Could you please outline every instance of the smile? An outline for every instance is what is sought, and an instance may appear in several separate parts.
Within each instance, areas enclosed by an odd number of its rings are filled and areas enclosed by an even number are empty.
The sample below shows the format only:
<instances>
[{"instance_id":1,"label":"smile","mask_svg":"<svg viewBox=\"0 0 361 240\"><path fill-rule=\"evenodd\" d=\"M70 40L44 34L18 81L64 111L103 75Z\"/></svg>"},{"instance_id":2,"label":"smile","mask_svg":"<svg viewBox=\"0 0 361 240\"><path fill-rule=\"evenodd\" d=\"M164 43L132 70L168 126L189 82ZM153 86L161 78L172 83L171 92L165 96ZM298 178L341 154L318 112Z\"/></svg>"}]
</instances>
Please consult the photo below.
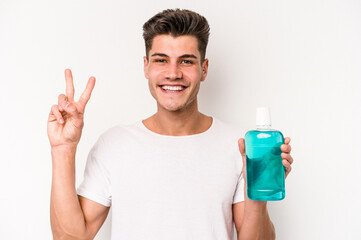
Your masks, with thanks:
<instances>
[{"instance_id":1,"label":"smile","mask_svg":"<svg viewBox=\"0 0 361 240\"><path fill-rule=\"evenodd\" d=\"M182 92L186 87L179 85L175 86L165 85L161 85L162 92L169 93L175 93Z\"/></svg>"}]
</instances>

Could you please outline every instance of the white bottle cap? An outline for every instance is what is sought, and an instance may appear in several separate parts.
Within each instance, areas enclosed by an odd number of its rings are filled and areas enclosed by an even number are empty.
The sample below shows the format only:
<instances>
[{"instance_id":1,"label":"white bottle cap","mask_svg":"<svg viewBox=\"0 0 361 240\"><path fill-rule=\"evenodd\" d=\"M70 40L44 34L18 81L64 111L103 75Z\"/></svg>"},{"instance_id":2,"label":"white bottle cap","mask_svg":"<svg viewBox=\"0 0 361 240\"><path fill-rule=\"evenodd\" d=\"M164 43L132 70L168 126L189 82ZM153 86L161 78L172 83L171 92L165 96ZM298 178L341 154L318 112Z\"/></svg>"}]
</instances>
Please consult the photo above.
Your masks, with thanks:
<instances>
[{"instance_id":1,"label":"white bottle cap","mask_svg":"<svg viewBox=\"0 0 361 240\"><path fill-rule=\"evenodd\" d=\"M258 107L256 111L256 127L259 128L270 129L271 127L271 122L270 111L268 107Z\"/></svg>"}]
</instances>

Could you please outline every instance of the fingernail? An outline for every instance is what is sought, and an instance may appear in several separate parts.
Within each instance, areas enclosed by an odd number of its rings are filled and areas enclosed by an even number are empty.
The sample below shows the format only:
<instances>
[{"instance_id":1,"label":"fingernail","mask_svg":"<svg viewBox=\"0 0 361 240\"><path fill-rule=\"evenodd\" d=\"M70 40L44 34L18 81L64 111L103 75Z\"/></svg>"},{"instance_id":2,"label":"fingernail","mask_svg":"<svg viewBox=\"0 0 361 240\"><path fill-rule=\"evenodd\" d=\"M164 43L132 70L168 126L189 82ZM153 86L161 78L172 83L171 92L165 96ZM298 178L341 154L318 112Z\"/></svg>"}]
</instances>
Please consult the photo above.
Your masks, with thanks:
<instances>
[{"instance_id":1,"label":"fingernail","mask_svg":"<svg viewBox=\"0 0 361 240\"><path fill-rule=\"evenodd\" d=\"M69 102L63 102L62 105L64 109L68 107L67 106L69 105Z\"/></svg>"},{"instance_id":2,"label":"fingernail","mask_svg":"<svg viewBox=\"0 0 361 240\"><path fill-rule=\"evenodd\" d=\"M63 124L62 123L64 122L63 119L59 119L59 123Z\"/></svg>"}]
</instances>

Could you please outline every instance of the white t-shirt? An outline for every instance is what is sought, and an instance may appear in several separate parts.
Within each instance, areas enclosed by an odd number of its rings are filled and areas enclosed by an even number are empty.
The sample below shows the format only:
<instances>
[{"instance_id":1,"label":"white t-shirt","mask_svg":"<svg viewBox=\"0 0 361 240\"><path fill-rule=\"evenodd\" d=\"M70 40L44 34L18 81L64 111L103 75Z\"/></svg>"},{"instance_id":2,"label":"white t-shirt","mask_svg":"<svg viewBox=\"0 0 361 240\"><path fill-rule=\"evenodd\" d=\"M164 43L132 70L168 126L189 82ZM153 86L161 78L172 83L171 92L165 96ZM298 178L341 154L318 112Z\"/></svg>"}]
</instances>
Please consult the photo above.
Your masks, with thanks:
<instances>
[{"instance_id":1,"label":"white t-shirt","mask_svg":"<svg viewBox=\"0 0 361 240\"><path fill-rule=\"evenodd\" d=\"M88 157L83 181L77 190L78 194L106 206L112 206L112 239L131 240L233 240L233 227L232 204L237 202L244 201L244 183L242 173L242 158L238 148L238 140L244 132L213 117L212 126L204 133L184 136L170 136L157 134L146 128L141 121L128 126L117 125L103 133L91 150Z\"/></svg>"}]
</instances>

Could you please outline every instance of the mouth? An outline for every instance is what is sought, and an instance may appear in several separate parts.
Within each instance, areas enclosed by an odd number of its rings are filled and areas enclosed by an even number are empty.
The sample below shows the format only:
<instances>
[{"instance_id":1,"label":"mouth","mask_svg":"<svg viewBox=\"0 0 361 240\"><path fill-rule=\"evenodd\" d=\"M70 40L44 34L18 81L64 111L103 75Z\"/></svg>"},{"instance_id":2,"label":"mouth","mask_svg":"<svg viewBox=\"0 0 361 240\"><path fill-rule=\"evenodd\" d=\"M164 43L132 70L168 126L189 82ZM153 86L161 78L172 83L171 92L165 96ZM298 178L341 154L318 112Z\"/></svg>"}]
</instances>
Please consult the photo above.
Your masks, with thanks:
<instances>
[{"instance_id":1,"label":"mouth","mask_svg":"<svg viewBox=\"0 0 361 240\"><path fill-rule=\"evenodd\" d=\"M162 92L167 93L181 93L188 87L181 85L159 85L159 86L162 91Z\"/></svg>"}]
</instances>

